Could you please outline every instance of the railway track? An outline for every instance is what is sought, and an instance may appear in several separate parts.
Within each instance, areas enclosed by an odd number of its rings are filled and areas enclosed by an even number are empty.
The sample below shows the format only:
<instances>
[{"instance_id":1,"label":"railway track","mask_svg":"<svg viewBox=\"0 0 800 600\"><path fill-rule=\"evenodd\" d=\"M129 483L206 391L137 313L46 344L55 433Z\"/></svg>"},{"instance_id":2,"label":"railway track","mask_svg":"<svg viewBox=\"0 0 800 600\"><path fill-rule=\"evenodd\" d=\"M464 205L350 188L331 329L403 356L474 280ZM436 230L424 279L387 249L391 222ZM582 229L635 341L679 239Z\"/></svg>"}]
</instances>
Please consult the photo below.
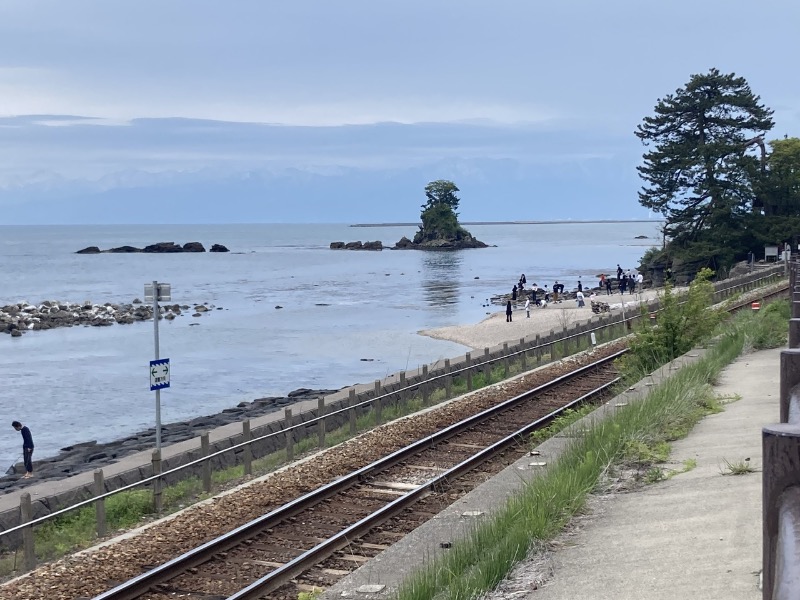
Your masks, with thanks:
<instances>
[{"instance_id":1,"label":"railway track","mask_svg":"<svg viewBox=\"0 0 800 600\"><path fill-rule=\"evenodd\" d=\"M612 363L624 350L605 357L444 428L299 498L95 597L95 600L165 600L169 598L251 600L258 598L297 598L299 592L315 588L326 588L426 520L527 451L525 446L529 432L544 426L568 408L609 395L618 378Z\"/></svg>"}]
</instances>

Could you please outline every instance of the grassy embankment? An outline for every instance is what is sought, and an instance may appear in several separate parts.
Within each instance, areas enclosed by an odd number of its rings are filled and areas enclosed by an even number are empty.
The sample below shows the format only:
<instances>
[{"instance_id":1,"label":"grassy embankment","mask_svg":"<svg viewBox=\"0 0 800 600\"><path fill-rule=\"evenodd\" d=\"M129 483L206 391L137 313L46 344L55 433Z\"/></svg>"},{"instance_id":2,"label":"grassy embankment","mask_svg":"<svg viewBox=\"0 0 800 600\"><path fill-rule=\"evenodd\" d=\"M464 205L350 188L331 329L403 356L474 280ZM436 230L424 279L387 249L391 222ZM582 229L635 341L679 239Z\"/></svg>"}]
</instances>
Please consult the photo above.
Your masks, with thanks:
<instances>
[{"instance_id":1,"label":"grassy embankment","mask_svg":"<svg viewBox=\"0 0 800 600\"><path fill-rule=\"evenodd\" d=\"M759 314L740 314L717 329L705 355L700 361L679 371L652 390L645 399L621 408L611 416L586 428L548 469L545 473L528 484L499 511L475 528L467 538L454 544L449 551L408 578L397 593L398 600L464 600L477 597L496 586L518 562L553 539L584 506L587 498L604 476L620 467L644 473L644 482L653 482L670 475L656 465L669 456L669 442L684 437L699 420L709 413L720 411L725 400L714 396L711 385L722 369L747 349L775 347L785 344L789 313L788 302L782 301L770 305ZM650 361L648 357L628 361L629 368ZM645 343L640 339L640 348L647 348L652 339L645 334ZM562 425L567 425L581 415L576 414L564 419ZM691 470L692 464L685 464L683 470Z\"/></svg>"}]
</instances>

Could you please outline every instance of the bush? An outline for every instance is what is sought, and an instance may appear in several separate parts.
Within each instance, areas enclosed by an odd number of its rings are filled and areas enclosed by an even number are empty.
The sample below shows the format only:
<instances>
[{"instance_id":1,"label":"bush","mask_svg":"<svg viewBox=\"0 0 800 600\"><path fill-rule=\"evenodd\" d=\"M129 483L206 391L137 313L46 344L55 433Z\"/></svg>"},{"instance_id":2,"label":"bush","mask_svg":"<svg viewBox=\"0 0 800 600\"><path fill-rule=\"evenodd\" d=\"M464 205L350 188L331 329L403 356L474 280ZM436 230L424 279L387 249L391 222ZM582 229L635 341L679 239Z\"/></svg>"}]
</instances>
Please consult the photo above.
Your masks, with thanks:
<instances>
[{"instance_id":1,"label":"bush","mask_svg":"<svg viewBox=\"0 0 800 600\"><path fill-rule=\"evenodd\" d=\"M630 346L630 353L623 362L623 369L630 374L639 374L648 373L683 354L702 341L708 339L721 319L721 312L709 308L713 297L713 286L709 281L714 273L708 269L702 269L689 287L688 293L684 296L677 296L673 293L671 285L667 284L660 299L661 303L656 326L651 326L644 307L640 326Z\"/></svg>"}]
</instances>

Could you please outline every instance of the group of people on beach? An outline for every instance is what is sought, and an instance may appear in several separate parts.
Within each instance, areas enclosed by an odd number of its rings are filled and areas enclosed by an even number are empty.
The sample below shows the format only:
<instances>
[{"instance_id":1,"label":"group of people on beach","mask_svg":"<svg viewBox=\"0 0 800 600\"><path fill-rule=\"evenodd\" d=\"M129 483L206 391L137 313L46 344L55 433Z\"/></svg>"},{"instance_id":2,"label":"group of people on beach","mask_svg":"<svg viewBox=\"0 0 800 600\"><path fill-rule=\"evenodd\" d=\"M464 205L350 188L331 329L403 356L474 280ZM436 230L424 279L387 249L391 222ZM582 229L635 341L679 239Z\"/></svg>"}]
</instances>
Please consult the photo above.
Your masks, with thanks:
<instances>
[{"instance_id":1,"label":"group of people on beach","mask_svg":"<svg viewBox=\"0 0 800 600\"><path fill-rule=\"evenodd\" d=\"M622 296L626 290L631 294L635 294L637 286L641 290L643 287L643 275L640 273L632 273L630 269L626 271L617 263L617 289ZM600 274L600 287L605 287L607 295L612 295L612 279L604 274Z\"/></svg>"},{"instance_id":2,"label":"group of people on beach","mask_svg":"<svg viewBox=\"0 0 800 600\"><path fill-rule=\"evenodd\" d=\"M564 293L565 285L557 279L549 290L547 285L540 287L535 282L526 290L527 280L524 272L511 290L511 299L507 301L506 310L506 322L512 322L513 316L513 306L524 297L526 315L529 319L531 307L546 308L549 304L560 303L566 298ZM627 290L630 295L636 293L637 286L641 291L643 285L643 274L629 270L626 271L617 263L616 290L623 295ZM613 295L614 280L604 273L599 275L599 290L605 289L607 295ZM579 276L574 297L578 308L586 307L583 283ZM597 297L595 293L591 292L591 299Z\"/></svg>"}]
</instances>

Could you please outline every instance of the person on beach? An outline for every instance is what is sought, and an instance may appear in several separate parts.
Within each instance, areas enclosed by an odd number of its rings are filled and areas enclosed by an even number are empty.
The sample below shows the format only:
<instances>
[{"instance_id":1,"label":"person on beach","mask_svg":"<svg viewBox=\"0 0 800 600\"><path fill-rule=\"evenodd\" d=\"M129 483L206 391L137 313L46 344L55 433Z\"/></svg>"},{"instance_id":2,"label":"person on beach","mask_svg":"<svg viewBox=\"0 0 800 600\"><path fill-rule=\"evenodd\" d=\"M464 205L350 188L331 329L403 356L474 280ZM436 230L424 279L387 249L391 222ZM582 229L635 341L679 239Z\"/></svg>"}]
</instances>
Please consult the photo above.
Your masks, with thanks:
<instances>
[{"instance_id":1,"label":"person on beach","mask_svg":"<svg viewBox=\"0 0 800 600\"><path fill-rule=\"evenodd\" d=\"M629 291L630 295L635 293L636 283L637 282L636 278L632 273L629 277L628 281Z\"/></svg>"},{"instance_id":2,"label":"person on beach","mask_svg":"<svg viewBox=\"0 0 800 600\"><path fill-rule=\"evenodd\" d=\"M607 295L611 295L612 293L612 283L610 277L605 279L605 284Z\"/></svg>"},{"instance_id":3,"label":"person on beach","mask_svg":"<svg viewBox=\"0 0 800 600\"><path fill-rule=\"evenodd\" d=\"M552 289L553 291L553 302L555 303L559 301L559 297L560 285L558 281L559 280L556 280Z\"/></svg>"},{"instance_id":4,"label":"person on beach","mask_svg":"<svg viewBox=\"0 0 800 600\"><path fill-rule=\"evenodd\" d=\"M579 278L578 282L577 287L578 292L582 292L583 290L581 279Z\"/></svg>"},{"instance_id":5,"label":"person on beach","mask_svg":"<svg viewBox=\"0 0 800 600\"><path fill-rule=\"evenodd\" d=\"M531 301L529 297L525 302L526 318L530 318L530 309Z\"/></svg>"},{"instance_id":6,"label":"person on beach","mask_svg":"<svg viewBox=\"0 0 800 600\"><path fill-rule=\"evenodd\" d=\"M622 278L623 270L618 262L617 267L617 279L619 280Z\"/></svg>"},{"instance_id":7,"label":"person on beach","mask_svg":"<svg viewBox=\"0 0 800 600\"><path fill-rule=\"evenodd\" d=\"M624 275L618 279L618 288L621 295L625 295L624 294L626 290L627 283L627 279Z\"/></svg>"},{"instance_id":8,"label":"person on beach","mask_svg":"<svg viewBox=\"0 0 800 600\"><path fill-rule=\"evenodd\" d=\"M506 312L506 322L512 322L512 311L513 313L511 301L507 301Z\"/></svg>"},{"instance_id":9,"label":"person on beach","mask_svg":"<svg viewBox=\"0 0 800 600\"><path fill-rule=\"evenodd\" d=\"M585 298L583 293L580 289L576 292L576 296L577 306L580 308L585 307Z\"/></svg>"},{"instance_id":10,"label":"person on beach","mask_svg":"<svg viewBox=\"0 0 800 600\"><path fill-rule=\"evenodd\" d=\"M13 421L12 426L15 430L21 432L23 440L23 459L26 473L22 478L31 478L33 475L32 456L34 449L34 445L31 433L28 427L17 421Z\"/></svg>"},{"instance_id":11,"label":"person on beach","mask_svg":"<svg viewBox=\"0 0 800 600\"><path fill-rule=\"evenodd\" d=\"M642 291L643 289L643 275L642 273L638 273L636 277L637 285Z\"/></svg>"},{"instance_id":12,"label":"person on beach","mask_svg":"<svg viewBox=\"0 0 800 600\"><path fill-rule=\"evenodd\" d=\"M517 285L515 284L512 290L512 300L515 301L517 300Z\"/></svg>"},{"instance_id":13,"label":"person on beach","mask_svg":"<svg viewBox=\"0 0 800 600\"><path fill-rule=\"evenodd\" d=\"M521 273L520 281L523 285L527 283L527 282L524 272L522 275Z\"/></svg>"}]
</instances>

